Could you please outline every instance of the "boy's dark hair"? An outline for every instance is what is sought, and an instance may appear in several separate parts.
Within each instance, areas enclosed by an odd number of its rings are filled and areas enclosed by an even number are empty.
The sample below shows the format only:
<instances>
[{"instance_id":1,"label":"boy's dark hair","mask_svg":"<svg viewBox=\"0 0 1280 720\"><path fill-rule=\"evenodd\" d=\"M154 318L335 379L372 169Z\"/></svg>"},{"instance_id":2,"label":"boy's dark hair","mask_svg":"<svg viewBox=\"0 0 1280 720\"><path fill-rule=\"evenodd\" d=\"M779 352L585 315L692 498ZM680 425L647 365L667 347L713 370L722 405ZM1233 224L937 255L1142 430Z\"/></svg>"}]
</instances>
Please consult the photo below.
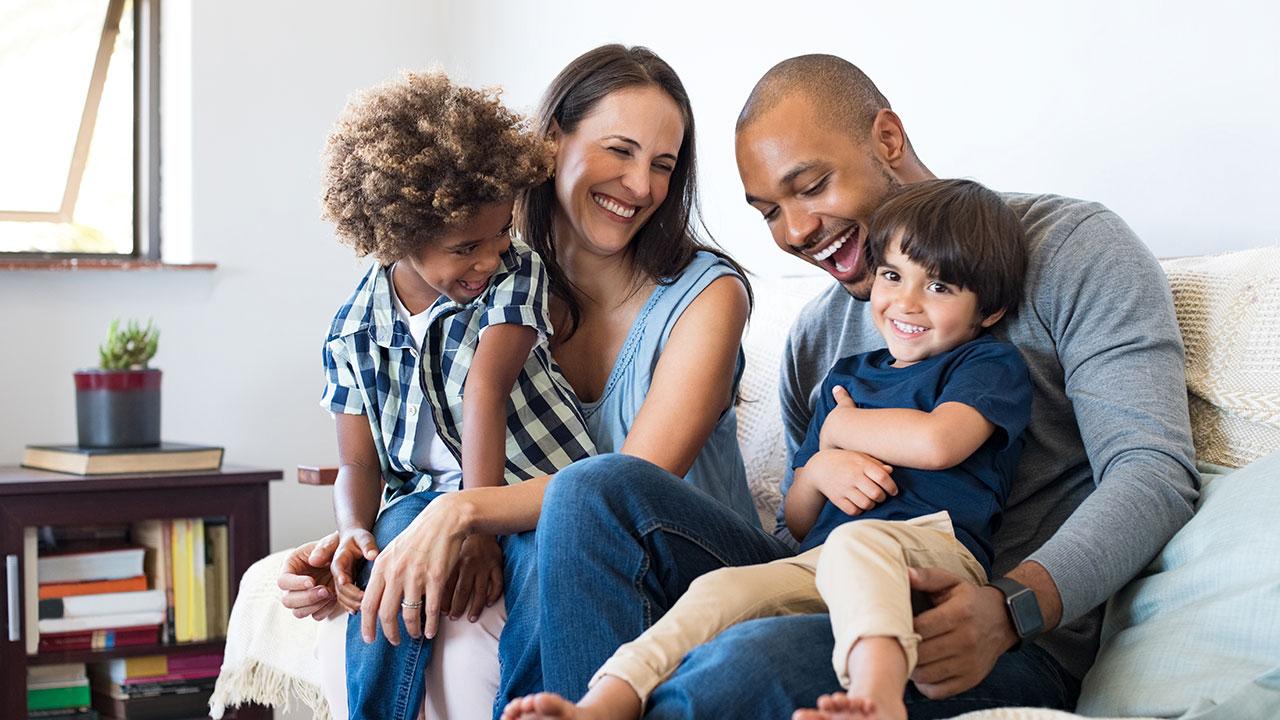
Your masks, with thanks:
<instances>
[{"instance_id":1,"label":"boy's dark hair","mask_svg":"<svg viewBox=\"0 0 1280 720\"><path fill-rule=\"evenodd\" d=\"M545 180L552 170L554 146L540 134L531 133L526 119L502 106L497 90L469 88L455 84L442 72L405 73L401 79L372 88L349 103L327 140L324 156L322 209L324 218L335 224L338 237L361 256L372 254L385 266L418 250L427 241L472 219L483 206L509 198Z\"/></svg>"},{"instance_id":2,"label":"boy's dark hair","mask_svg":"<svg viewBox=\"0 0 1280 720\"><path fill-rule=\"evenodd\" d=\"M1023 226L1014 212L996 193L971 180L941 179L909 184L894 193L871 216L865 254L868 265L873 270L883 264L887 246L900 235L900 251L942 281L973 291L977 295L980 314L985 317L1002 309L1013 316L1022 297L1027 265L1026 241Z\"/></svg>"}]
</instances>

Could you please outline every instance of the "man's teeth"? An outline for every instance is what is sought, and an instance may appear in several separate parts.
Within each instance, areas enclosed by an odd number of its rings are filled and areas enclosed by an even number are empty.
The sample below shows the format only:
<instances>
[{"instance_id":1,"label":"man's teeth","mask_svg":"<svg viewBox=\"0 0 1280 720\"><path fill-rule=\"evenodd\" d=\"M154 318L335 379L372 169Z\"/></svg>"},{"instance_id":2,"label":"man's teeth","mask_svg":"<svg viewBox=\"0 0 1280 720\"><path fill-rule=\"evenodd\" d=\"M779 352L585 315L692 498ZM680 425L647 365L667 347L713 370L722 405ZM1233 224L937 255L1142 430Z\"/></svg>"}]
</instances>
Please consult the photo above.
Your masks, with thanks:
<instances>
[{"instance_id":1,"label":"man's teeth","mask_svg":"<svg viewBox=\"0 0 1280 720\"><path fill-rule=\"evenodd\" d=\"M595 203L605 209L623 218L631 218L636 213L636 207L630 206L624 206L598 194L592 194L591 196Z\"/></svg>"},{"instance_id":2,"label":"man's teeth","mask_svg":"<svg viewBox=\"0 0 1280 720\"><path fill-rule=\"evenodd\" d=\"M901 332L908 334L917 334L925 331L927 328L922 327L905 323L895 320L890 320L894 327Z\"/></svg>"},{"instance_id":3,"label":"man's teeth","mask_svg":"<svg viewBox=\"0 0 1280 720\"><path fill-rule=\"evenodd\" d=\"M812 256L816 260L820 262L828 258L841 248L848 241L848 235L846 234L819 252Z\"/></svg>"}]
</instances>

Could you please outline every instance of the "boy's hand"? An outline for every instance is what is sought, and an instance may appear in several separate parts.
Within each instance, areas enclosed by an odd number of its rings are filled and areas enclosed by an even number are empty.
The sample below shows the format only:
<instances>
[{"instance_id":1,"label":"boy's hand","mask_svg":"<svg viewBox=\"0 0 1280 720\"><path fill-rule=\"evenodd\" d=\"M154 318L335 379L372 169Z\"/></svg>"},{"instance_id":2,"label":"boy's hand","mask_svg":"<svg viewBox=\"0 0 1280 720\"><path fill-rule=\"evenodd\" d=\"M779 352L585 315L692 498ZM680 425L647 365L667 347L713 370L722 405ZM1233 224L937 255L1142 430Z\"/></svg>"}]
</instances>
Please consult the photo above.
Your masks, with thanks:
<instances>
[{"instance_id":1,"label":"boy's hand","mask_svg":"<svg viewBox=\"0 0 1280 720\"><path fill-rule=\"evenodd\" d=\"M837 385L832 388L832 394L836 405L828 414L824 420L819 439L821 450L832 449L842 449L832 438L832 433L828 432L828 428L834 424L838 425L841 421L842 411L856 410L857 406L848 391L842 386Z\"/></svg>"},{"instance_id":2,"label":"boy's hand","mask_svg":"<svg viewBox=\"0 0 1280 720\"><path fill-rule=\"evenodd\" d=\"M354 578L354 569L357 560L373 561L379 551L374 536L370 531L362 528L357 528L344 531L340 534L337 547L333 554L330 569L333 577L338 603L350 614L359 611L364 592L356 585Z\"/></svg>"},{"instance_id":3,"label":"boy's hand","mask_svg":"<svg viewBox=\"0 0 1280 720\"><path fill-rule=\"evenodd\" d=\"M286 559L277 582L282 594L281 603L299 618L310 616L317 620L325 620L339 612L335 603L329 561L339 535L335 532L318 541L305 544L295 549Z\"/></svg>"},{"instance_id":4,"label":"boy's hand","mask_svg":"<svg viewBox=\"0 0 1280 720\"><path fill-rule=\"evenodd\" d=\"M477 621L484 607L493 605L501 596L503 591L503 553L494 535L470 535L463 541L458 564L446 587L441 612L455 620L465 613L471 622Z\"/></svg>"},{"instance_id":5,"label":"boy's hand","mask_svg":"<svg viewBox=\"0 0 1280 720\"><path fill-rule=\"evenodd\" d=\"M891 476L893 468L864 453L835 449L820 450L804 467L805 475L824 496L848 515L856 515L863 511L871 509L892 495L897 495L898 489Z\"/></svg>"}]
</instances>

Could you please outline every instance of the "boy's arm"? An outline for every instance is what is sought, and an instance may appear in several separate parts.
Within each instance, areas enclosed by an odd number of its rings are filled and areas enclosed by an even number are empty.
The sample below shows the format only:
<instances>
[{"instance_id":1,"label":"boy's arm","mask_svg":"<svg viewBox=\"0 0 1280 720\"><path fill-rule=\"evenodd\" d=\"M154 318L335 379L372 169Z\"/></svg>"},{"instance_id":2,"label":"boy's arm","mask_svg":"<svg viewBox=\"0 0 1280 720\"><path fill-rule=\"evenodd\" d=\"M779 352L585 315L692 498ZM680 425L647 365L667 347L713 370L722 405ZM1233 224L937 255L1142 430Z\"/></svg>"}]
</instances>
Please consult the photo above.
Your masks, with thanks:
<instances>
[{"instance_id":1,"label":"boy's arm","mask_svg":"<svg viewBox=\"0 0 1280 720\"><path fill-rule=\"evenodd\" d=\"M796 540L803 541L815 523L827 499L808 478L805 473L805 468L797 468L794 472L792 484L787 492L783 508L784 519L788 530Z\"/></svg>"},{"instance_id":2,"label":"boy's arm","mask_svg":"<svg viewBox=\"0 0 1280 720\"><path fill-rule=\"evenodd\" d=\"M797 540L804 540L815 523L828 500L847 515L852 516L871 509L898 492L891 475L893 468L864 453L837 449L827 449L814 454L804 466L795 470L794 481L787 494L784 506L784 515L789 531Z\"/></svg>"},{"instance_id":3,"label":"boy's arm","mask_svg":"<svg viewBox=\"0 0 1280 720\"><path fill-rule=\"evenodd\" d=\"M505 323L488 326L480 339L464 384L462 435L462 472L464 488L500 486L504 484L506 455L507 401L521 370L528 359L538 334L534 328L517 324Z\"/></svg>"},{"instance_id":4,"label":"boy's arm","mask_svg":"<svg viewBox=\"0 0 1280 720\"><path fill-rule=\"evenodd\" d=\"M926 470L939 470L953 467L972 455L995 431L996 427L981 412L961 402L944 402L929 412L899 408L871 409L858 409L843 387L835 387L833 393L836 405L822 425L819 447L859 451L874 456L889 464Z\"/></svg>"},{"instance_id":5,"label":"boy's arm","mask_svg":"<svg viewBox=\"0 0 1280 720\"><path fill-rule=\"evenodd\" d=\"M352 584L355 559L373 560L379 550L371 531L379 507L382 484L381 466L367 416L363 414L335 413L339 462L339 467L334 486L333 501L340 539L330 564L340 603L349 610L359 606L359 590Z\"/></svg>"}]
</instances>

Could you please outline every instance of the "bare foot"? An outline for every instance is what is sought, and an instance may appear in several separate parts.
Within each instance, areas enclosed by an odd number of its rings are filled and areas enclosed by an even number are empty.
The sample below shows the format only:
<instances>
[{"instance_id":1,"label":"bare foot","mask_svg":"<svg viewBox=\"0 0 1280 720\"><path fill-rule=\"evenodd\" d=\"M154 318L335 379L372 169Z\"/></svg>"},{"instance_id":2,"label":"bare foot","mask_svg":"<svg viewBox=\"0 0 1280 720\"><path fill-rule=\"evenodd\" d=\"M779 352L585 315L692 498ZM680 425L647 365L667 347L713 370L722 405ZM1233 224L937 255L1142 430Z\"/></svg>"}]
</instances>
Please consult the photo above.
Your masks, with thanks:
<instances>
[{"instance_id":1,"label":"bare foot","mask_svg":"<svg viewBox=\"0 0 1280 720\"><path fill-rule=\"evenodd\" d=\"M584 718L589 716L578 713L578 708L572 703L557 694L544 692L515 699L508 704L502 713L501 720L530 720Z\"/></svg>"},{"instance_id":2,"label":"bare foot","mask_svg":"<svg viewBox=\"0 0 1280 720\"><path fill-rule=\"evenodd\" d=\"M617 677L605 675L576 706L555 693L541 693L512 700L504 710L500 720L624 720L639 719L642 709L641 700L629 684Z\"/></svg>"},{"instance_id":3,"label":"bare foot","mask_svg":"<svg viewBox=\"0 0 1280 720\"><path fill-rule=\"evenodd\" d=\"M793 715L792 720L905 720L907 716L904 703L900 697L889 707L880 707L870 698L851 696L842 692L820 696L817 702L817 709L807 709L797 710Z\"/></svg>"}]
</instances>

